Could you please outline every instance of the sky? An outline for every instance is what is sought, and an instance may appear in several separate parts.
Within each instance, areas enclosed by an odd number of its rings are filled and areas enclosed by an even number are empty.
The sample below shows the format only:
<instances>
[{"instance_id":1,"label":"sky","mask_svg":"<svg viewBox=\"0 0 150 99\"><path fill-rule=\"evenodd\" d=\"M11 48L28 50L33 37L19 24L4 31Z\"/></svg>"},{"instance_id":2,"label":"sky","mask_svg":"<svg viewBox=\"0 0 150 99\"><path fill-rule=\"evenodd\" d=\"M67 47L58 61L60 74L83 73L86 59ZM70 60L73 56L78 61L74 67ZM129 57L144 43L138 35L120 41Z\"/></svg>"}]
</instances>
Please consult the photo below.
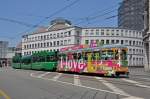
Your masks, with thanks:
<instances>
[{"instance_id":1,"label":"sky","mask_svg":"<svg viewBox=\"0 0 150 99\"><path fill-rule=\"evenodd\" d=\"M16 46L21 40L22 35L30 33L34 31L39 27L37 26L48 26L52 20L58 18L62 18L67 19L71 21L73 25L77 26L86 27L117 27L117 16L116 16L118 12L117 10L122 0L0 0L0 41L2 40L9 41L9 46ZM116 17L111 17L114 16Z\"/></svg>"}]
</instances>

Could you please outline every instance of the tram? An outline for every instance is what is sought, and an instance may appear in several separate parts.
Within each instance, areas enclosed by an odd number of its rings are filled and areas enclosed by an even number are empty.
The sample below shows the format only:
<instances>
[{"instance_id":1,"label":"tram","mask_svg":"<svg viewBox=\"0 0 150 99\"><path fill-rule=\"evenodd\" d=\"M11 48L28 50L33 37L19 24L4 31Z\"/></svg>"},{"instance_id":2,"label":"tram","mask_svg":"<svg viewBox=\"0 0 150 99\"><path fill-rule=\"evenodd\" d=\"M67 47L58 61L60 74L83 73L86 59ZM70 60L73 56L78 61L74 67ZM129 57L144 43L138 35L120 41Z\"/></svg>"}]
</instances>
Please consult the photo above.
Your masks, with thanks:
<instances>
[{"instance_id":1,"label":"tram","mask_svg":"<svg viewBox=\"0 0 150 99\"><path fill-rule=\"evenodd\" d=\"M13 59L12 67L18 69L26 69L41 70L48 70L55 71L57 67L57 54L58 56L57 52L53 52L41 51L42 52L34 53L32 54L34 55L24 56L25 57L14 56Z\"/></svg>"},{"instance_id":2,"label":"tram","mask_svg":"<svg viewBox=\"0 0 150 99\"><path fill-rule=\"evenodd\" d=\"M81 73L89 73L102 74L106 76L118 76L122 74L128 76L129 72L128 69L127 52L128 51L127 47L122 45L117 45L117 44L115 45L104 45L100 47L86 48L83 47L85 46L76 46L62 49L59 54L60 54L60 58L58 61L58 67L57 65L58 71L67 71Z\"/></svg>"}]
</instances>

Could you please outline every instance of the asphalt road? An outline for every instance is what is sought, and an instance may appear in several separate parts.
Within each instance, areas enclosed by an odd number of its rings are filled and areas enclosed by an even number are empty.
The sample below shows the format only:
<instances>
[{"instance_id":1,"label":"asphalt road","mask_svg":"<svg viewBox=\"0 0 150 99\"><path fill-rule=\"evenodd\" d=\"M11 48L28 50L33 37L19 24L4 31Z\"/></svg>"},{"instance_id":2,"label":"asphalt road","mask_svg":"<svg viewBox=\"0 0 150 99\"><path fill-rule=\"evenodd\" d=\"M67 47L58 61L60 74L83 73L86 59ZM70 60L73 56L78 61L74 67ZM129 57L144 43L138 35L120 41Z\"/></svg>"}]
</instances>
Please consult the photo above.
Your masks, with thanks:
<instances>
[{"instance_id":1,"label":"asphalt road","mask_svg":"<svg viewBox=\"0 0 150 99\"><path fill-rule=\"evenodd\" d=\"M0 99L150 99L150 77L147 75L140 75L142 76L136 75L132 75L131 74L129 78L123 78L125 77L118 78L102 77L98 76L82 75L65 73L51 72L38 71L28 70L17 70L10 68L0 68Z\"/></svg>"}]
</instances>

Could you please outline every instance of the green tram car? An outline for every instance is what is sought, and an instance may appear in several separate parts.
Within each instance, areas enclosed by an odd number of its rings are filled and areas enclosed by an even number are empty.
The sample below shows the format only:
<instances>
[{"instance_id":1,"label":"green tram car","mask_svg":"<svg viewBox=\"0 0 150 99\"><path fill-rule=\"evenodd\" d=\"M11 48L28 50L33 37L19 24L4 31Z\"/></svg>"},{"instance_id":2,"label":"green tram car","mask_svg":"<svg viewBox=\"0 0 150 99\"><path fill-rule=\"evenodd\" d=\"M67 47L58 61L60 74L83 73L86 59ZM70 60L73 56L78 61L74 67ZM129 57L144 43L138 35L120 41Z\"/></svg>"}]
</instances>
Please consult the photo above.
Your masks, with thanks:
<instances>
[{"instance_id":1,"label":"green tram car","mask_svg":"<svg viewBox=\"0 0 150 99\"><path fill-rule=\"evenodd\" d=\"M57 53L59 52L52 52L42 51L44 52L33 53L33 55L21 57L19 56L14 56L12 62L13 60L12 66L13 68L18 69L26 69L41 70L46 70L55 71L57 67L58 54Z\"/></svg>"}]
</instances>

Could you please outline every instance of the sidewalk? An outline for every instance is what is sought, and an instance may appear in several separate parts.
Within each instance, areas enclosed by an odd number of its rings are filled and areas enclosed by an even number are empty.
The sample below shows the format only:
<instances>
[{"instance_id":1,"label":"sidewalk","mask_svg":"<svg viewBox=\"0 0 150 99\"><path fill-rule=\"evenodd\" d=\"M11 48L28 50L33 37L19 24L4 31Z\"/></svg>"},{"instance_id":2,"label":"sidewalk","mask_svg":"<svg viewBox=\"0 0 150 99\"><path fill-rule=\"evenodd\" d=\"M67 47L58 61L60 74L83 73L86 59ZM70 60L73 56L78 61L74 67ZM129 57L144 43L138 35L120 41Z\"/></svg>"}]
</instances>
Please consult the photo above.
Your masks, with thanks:
<instances>
[{"instance_id":1,"label":"sidewalk","mask_svg":"<svg viewBox=\"0 0 150 99\"><path fill-rule=\"evenodd\" d=\"M130 68L129 69L130 75L137 75L141 76L139 75L143 76L141 75L145 76L149 76L150 78L150 71L148 72L143 69L145 68L135 68L137 67L133 68L134 67Z\"/></svg>"}]
</instances>

